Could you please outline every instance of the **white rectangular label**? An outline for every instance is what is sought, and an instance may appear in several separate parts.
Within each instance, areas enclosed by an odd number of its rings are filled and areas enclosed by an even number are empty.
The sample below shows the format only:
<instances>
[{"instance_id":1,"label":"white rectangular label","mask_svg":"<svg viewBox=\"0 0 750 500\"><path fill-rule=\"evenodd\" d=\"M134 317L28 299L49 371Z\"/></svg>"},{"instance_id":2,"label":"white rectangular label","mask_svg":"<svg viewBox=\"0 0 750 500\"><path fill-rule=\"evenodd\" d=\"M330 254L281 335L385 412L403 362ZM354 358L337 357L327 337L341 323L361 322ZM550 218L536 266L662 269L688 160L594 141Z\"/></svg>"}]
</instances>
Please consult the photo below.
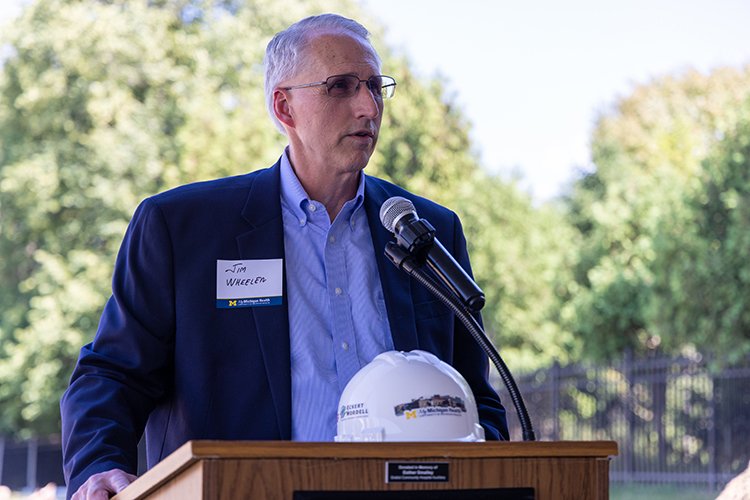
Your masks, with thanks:
<instances>
[{"instance_id":1,"label":"white rectangular label","mask_svg":"<svg viewBox=\"0 0 750 500\"><path fill-rule=\"evenodd\" d=\"M283 285L283 259L260 259L256 260L217 260L217 307L243 307L278 304L282 295Z\"/></svg>"}]
</instances>

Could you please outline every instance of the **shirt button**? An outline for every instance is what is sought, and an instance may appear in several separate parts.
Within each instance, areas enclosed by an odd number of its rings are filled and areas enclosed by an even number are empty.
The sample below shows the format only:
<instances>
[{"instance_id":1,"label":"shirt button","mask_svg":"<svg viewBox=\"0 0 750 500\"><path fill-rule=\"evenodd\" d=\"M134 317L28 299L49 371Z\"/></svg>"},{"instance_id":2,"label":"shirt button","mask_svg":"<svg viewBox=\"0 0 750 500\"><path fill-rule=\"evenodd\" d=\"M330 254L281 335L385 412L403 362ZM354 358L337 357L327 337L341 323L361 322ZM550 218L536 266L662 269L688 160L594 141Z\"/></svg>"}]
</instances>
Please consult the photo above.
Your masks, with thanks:
<instances>
[{"instance_id":1,"label":"shirt button","mask_svg":"<svg viewBox=\"0 0 750 500\"><path fill-rule=\"evenodd\" d=\"M336 287L335 290L334 289L336 295L338 296L342 294L342 289L340 287Z\"/></svg>"},{"instance_id":2,"label":"shirt button","mask_svg":"<svg viewBox=\"0 0 750 500\"><path fill-rule=\"evenodd\" d=\"M347 350L349 349L349 345L346 341L342 342L341 346L343 350Z\"/></svg>"},{"instance_id":3,"label":"shirt button","mask_svg":"<svg viewBox=\"0 0 750 500\"><path fill-rule=\"evenodd\" d=\"M310 212L315 212L317 209L315 205L311 203L312 204L309 204L308 208Z\"/></svg>"},{"instance_id":4,"label":"shirt button","mask_svg":"<svg viewBox=\"0 0 750 500\"><path fill-rule=\"evenodd\" d=\"M331 235L329 238L329 242L331 243L335 243L336 239L335 236Z\"/></svg>"}]
</instances>

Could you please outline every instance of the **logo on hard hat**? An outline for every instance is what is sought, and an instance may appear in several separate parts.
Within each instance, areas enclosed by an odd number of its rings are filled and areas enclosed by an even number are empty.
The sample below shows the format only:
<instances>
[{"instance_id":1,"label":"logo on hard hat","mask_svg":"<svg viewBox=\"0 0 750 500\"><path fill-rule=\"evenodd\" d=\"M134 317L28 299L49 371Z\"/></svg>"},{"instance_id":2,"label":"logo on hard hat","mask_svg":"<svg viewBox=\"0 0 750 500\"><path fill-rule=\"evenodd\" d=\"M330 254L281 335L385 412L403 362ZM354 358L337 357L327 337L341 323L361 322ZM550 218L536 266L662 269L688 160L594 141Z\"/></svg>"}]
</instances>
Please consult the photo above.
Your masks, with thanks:
<instances>
[{"instance_id":1,"label":"logo on hard hat","mask_svg":"<svg viewBox=\"0 0 750 500\"><path fill-rule=\"evenodd\" d=\"M369 414L367 408L364 403L357 403L355 404L341 405L338 416L340 421L347 418L358 417L365 417Z\"/></svg>"},{"instance_id":2,"label":"logo on hard hat","mask_svg":"<svg viewBox=\"0 0 750 500\"><path fill-rule=\"evenodd\" d=\"M408 402L399 404L394 407L394 412L397 417L405 416L407 420L421 416L448 415L459 415L466 412L466 408L463 398L446 395L440 395L436 394L429 398L421 397Z\"/></svg>"}]
</instances>

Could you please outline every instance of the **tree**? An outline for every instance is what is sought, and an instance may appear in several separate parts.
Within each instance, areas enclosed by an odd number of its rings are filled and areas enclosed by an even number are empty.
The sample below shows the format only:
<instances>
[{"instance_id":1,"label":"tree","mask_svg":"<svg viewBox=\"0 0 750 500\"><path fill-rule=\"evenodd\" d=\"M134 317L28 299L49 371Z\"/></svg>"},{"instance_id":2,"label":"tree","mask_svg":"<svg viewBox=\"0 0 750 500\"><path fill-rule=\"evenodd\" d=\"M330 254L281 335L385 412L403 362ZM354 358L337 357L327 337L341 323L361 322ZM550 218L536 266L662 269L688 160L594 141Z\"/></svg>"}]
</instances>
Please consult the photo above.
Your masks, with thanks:
<instances>
[{"instance_id":1,"label":"tree","mask_svg":"<svg viewBox=\"0 0 750 500\"><path fill-rule=\"evenodd\" d=\"M665 229L664 233L674 237L659 242L659 257L656 261L659 271L655 278L655 294L650 315L657 330L681 343L694 345L702 352L715 355L714 359L721 363L735 363L745 358L750 352L750 263L747 258L747 251L750 246L750 99L736 109L741 115L734 129L728 132L704 162L699 185L685 202L690 215L679 234Z\"/></svg>"},{"instance_id":2,"label":"tree","mask_svg":"<svg viewBox=\"0 0 750 500\"><path fill-rule=\"evenodd\" d=\"M568 325L585 343L588 356L596 358L613 357L627 349L643 353L659 347L675 351L685 344L685 337L671 335L656 318L666 302L679 300L665 280L664 270L682 266L679 249L669 243L691 233L691 213L687 201L699 186L703 163L721 138L732 130L738 119L737 105L750 96L750 68L739 70L726 68L705 75L692 71L681 75L661 78L640 87L599 118L592 140L592 153L596 170L578 183L569 201L570 217L584 238L575 274L578 291L564 310Z\"/></svg>"}]
</instances>

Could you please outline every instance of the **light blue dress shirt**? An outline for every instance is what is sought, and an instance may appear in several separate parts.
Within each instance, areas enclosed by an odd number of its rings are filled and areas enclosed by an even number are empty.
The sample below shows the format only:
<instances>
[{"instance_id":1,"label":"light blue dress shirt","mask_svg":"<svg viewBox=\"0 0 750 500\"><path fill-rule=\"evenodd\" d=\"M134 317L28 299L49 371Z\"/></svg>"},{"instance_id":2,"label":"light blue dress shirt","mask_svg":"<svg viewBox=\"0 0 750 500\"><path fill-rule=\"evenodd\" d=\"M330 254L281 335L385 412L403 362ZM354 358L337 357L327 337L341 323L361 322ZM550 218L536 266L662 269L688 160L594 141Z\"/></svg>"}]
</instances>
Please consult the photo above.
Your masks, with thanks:
<instances>
[{"instance_id":1,"label":"light blue dress shirt","mask_svg":"<svg viewBox=\"0 0 750 500\"><path fill-rule=\"evenodd\" d=\"M290 331L292 386L292 439L302 441L332 441L336 433L336 418L339 399L344 388L355 373L381 352L394 349L368 222L363 205L364 193L364 174L361 174L356 196L347 202L332 223L324 205L309 198L295 174L285 151L281 161L281 202L284 232L285 264Z\"/></svg>"}]
</instances>

